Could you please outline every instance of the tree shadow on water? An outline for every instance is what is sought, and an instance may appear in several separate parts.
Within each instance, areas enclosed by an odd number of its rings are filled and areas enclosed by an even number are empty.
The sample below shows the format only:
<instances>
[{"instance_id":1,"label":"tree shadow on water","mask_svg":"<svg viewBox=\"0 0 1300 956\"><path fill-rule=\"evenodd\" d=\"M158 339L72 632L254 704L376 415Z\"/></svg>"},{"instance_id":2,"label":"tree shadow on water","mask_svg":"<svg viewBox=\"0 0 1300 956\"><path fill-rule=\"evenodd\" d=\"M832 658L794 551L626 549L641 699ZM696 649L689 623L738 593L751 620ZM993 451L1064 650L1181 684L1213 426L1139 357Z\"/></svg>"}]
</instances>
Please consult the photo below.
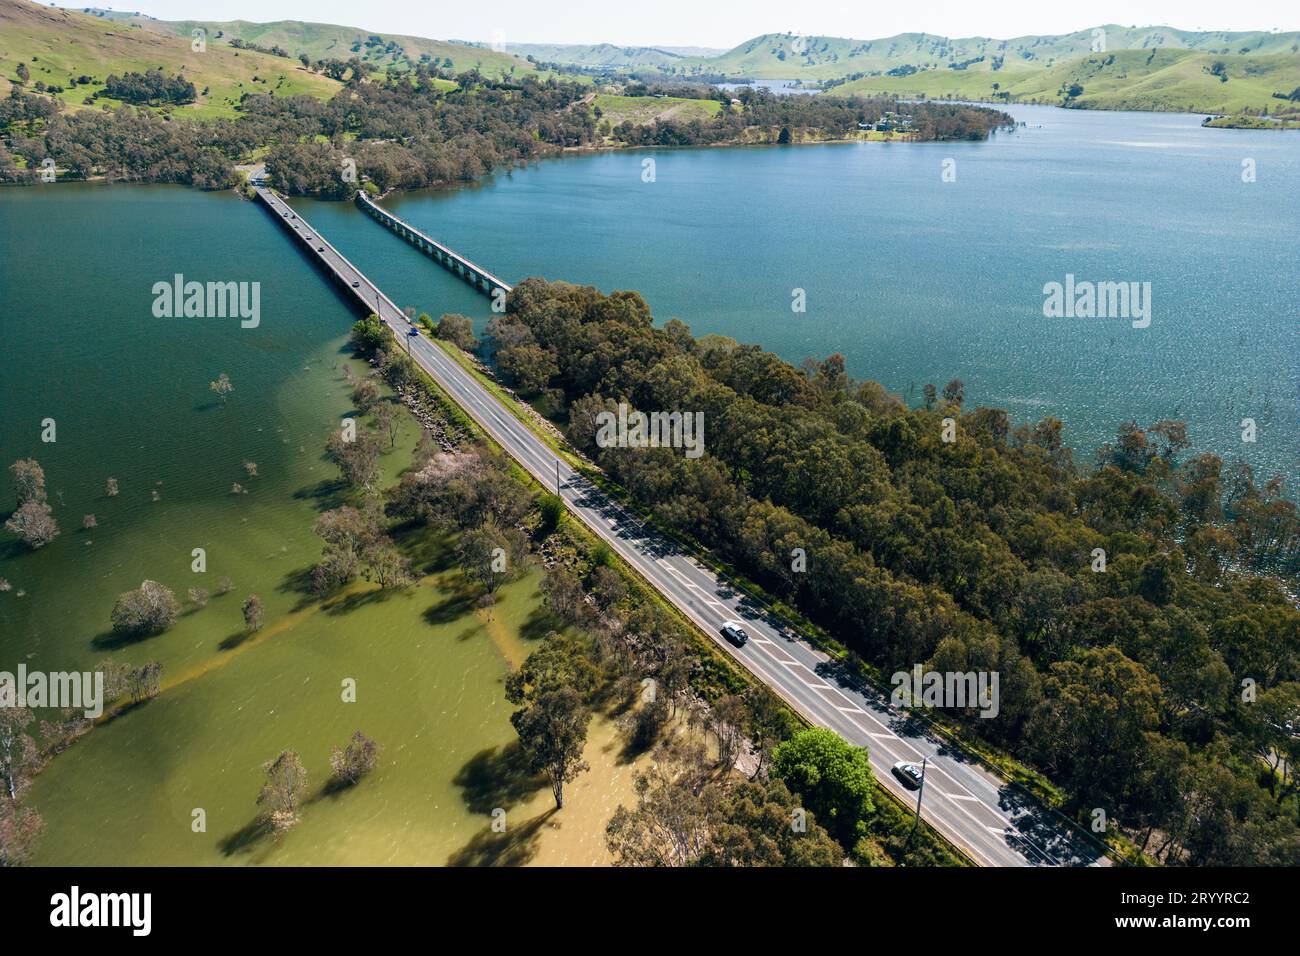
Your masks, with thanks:
<instances>
[{"instance_id":1,"label":"tree shadow on water","mask_svg":"<svg viewBox=\"0 0 1300 956\"><path fill-rule=\"evenodd\" d=\"M472 613L476 607L477 593L468 587L461 586L453 589L447 588L440 589L448 595L444 600L431 606L423 612L423 616L426 622L433 625L450 624Z\"/></svg>"},{"instance_id":2,"label":"tree shadow on water","mask_svg":"<svg viewBox=\"0 0 1300 956\"><path fill-rule=\"evenodd\" d=\"M389 531L390 536L415 568L423 575L451 570L456 564L456 554L449 534L432 529L420 521L409 521Z\"/></svg>"},{"instance_id":3,"label":"tree shadow on water","mask_svg":"<svg viewBox=\"0 0 1300 956\"><path fill-rule=\"evenodd\" d=\"M496 808L507 809L527 799L547 784L545 778L530 769L526 755L516 740L498 748L488 748L477 752L459 771L453 781L461 790L466 807L473 813L489 814Z\"/></svg>"},{"instance_id":4,"label":"tree shadow on water","mask_svg":"<svg viewBox=\"0 0 1300 956\"><path fill-rule=\"evenodd\" d=\"M273 834L273 830L267 821L259 815L238 831L223 838L218 842L218 849L223 855L228 857L244 853L249 853Z\"/></svg>"},{"instance_id":5,"label":"tree shadow on water","mask_svg":"<svg viewBox=\"0 0 1300 956\"><path fill-rule=\"evenodd\" d=\"M545 812L523 823L507 826L505 832L493 832L490 825L475 835L467 845L449 856L445 865L452 866L520 866L526 864L536 855L542 829L556 810L552 807Z\"/></svg>"},{"instance_id":6,"label":"tree shadow on water","mask_svg":"<svg viewBox=\"0 0 1300 956\"><path fill-rule=\"evenodd\" d=\"M320 511L328 511L347 503L344 494L347 488L346 483L340 479L325 479L314 485L302 488L295 492L293 496L295 500L311 500Z\"/></svg>"},{"instance_id":7,"label":"tree shadow on water","mask_svg":"<svg viewBox=\"0 0 1300 956\"><path fill-rule=\"evenodd\" d=\"M408 588L382 587L374 587L369 589L344 592L322 603L322 610L327 614L333 616L345 615L364 607L385 602L412 589Z\"/></svg>"},{"instance_id":8,"label":"tree shadow on water","mask_svg":"<svg viewBox=\"0 0 1300 956\"><path fill-rule=\"evenodd\" d=\"M0 561L7 561L16 559L24 554L31 553L31 549L20 540L15 538L11 540L0 542ZM9 515L0 515L0 525L8 519Z\"/></svg>"},{"instance_id":9,"label":"tree shadow on water","mask_svg":"<svg viewBox=\"0 0 1300 956\"><path fill-rule=\"evenodd\" d=\"M105 650L109 651L121 649L157 636L161 632L131 633L118 633L110 630L99 634L92 638L90 643L97 650Z\"/></svg>"},{"instance_id":10,"label":"tree shadow on water","mask_svg":"<svg viewBox=\"0 0 1300 956\"><path fill-rule=\"evenodd\" d=\"M526 641L530 642L543 640L550 632L564 630L565 623L544 604L538 604L530 612L527 618L520 627L519 634Z\"/></svg>"},{"instance_id":11,"label":"tree shadow on water","mask_svg":"<svg viewBox=\"0 0 1300 956\"><path fill-rule=\"evenodd\" d=\"M315 565L308 565L285 574L280 583L276 586L276 590L281 593L296 595L298 599L293 609L297 611L317 600L318 596L313 590L312 572Z\"/></svg>"},{"instance_id":12,"label":"tree shadow on water","mask_svg":"<svg viewBox=\"0 0 1300 956\"><path fill-rule=\"evenodd\" d=\"M240 646L252 636L252 632L245 630L241 630L230 635L219 642L218 646L221 651L230 651Z\"/></svg>"}]
</instances>

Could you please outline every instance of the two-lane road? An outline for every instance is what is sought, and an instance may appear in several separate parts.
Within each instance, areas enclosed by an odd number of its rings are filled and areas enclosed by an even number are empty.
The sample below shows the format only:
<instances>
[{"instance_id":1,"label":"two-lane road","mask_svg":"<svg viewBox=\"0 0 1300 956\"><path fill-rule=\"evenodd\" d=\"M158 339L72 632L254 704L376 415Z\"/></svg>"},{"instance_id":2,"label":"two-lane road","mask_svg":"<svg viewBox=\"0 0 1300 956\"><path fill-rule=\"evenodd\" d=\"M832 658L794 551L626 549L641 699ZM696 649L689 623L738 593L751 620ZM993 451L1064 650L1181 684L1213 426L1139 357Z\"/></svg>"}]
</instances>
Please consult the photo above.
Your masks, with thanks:
<instances>
[{"instance_id":1,"label":"two-lane road","mask_svg":"<svg viewBox=\"0 0 1300 956\"><path fill-rule=\"evenodd\" d=\"M981 865L1087 865L1108 862L1088 840L1071 836L1059 821L1005 781L905 714L893 709L874 688L857 686L837 665L747 595L734 588L661 535L649 530L563 461L471 375L424 336L408 336L409 325L401 309L272 192L259 187L259 197L321 265L340 279L364 310L377 313L409 348L411 356L510 455L546 487L555 489L558 466L559 492L569 509L721 647L813 724L833 729L854 744L867 747L878 781L912 805L917 796L896 780L890 770L897 761L928 762L923 817ZM723 621L742 620L751 640L741 648L732 647L718 632Z\"/></svg>"}]
</instances>

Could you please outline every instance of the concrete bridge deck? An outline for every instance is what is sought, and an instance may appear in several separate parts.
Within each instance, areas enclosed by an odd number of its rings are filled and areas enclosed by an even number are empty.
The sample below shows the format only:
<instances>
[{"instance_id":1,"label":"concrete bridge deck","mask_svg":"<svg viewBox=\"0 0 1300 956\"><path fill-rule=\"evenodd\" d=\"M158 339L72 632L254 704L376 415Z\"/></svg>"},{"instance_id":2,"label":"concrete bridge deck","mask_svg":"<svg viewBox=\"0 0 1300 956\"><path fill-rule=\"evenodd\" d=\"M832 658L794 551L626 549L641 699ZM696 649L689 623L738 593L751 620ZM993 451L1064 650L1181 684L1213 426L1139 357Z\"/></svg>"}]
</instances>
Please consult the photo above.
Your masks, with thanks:
<instances>
[{"instance_id":1,"label":"concrete bridge deck","mask_svg":"<svg viewBox=\"0 0 1300 956\"><path fill-rule=\"evenodd\" d=\"M405 318L403 311L331 244L303 219L279 196L267 187L255 184L253 187L258 198L294 238L309 256L317 261L357 302L364 310L383 316L387 307L393 314Z\"/></svg>"}]
</instances>

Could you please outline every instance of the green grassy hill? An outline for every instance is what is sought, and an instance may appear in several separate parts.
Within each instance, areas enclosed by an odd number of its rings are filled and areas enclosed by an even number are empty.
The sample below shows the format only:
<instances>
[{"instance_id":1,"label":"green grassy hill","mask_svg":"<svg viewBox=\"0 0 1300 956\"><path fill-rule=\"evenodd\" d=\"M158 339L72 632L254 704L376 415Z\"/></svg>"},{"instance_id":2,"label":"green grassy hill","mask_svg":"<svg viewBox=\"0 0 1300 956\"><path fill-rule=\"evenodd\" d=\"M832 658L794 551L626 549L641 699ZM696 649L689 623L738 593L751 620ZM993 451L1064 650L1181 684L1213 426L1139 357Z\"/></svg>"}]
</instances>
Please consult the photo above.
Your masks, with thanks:
<instances>
[{"instance_id":1,"label":"green grassy hill","mask_svg":"<svg viewBox=\"0 0 1300 956\"><path fill-rule=\"evenodd\" d=\"M647 46L622 47L606 43L585 45L522 43L505 45L508 51L524 57L532 56L536 61L591 68L631 69L649 67L663 69L679 65L689 59L720 55L726 51L718 50L712 51L695 48L682 49Z\"/></svg>"},{"instance_id":2,"label":"green grassy hill","mask_svg":"<svg viewBox=\"0 0 1300 956\"><path fill-rule=\"evenodd\" d=\"M65 89L54 95L70 108L98 108L101 104L120 105L114 100L102 97L90 105L83 101L102 87L107 75L160 69L169 76L180 75L192 82L199 92L197 103L174 108L178 114L201 116L232 115L242 93L306 94L328 99L342 86L337 82L303 70L296 60L213 45L202 53L192 51L188 35L183 38L145 30L128 22L36 5L25 0L0 0L0 95L6 95L15 82L19 62L25 65L30 75L24 89L34 91L37 83ZM76 86L72 81L85 75L99 82Z\"/></svg>"},{"instance_id":3,"label":"green grassy hill","mask_svg":"<svg viewBox=\"0 0 1300 956\"><path fill-rule=\"evenodd\" d=\"M675 68L676 73L709 72L760 79L829 79L910 67L919 70L948 70L957 65L955 72L1017 70L1026 67L1044 70L1091 53L1100 31L1104 31L1105 51L1134 50L1190 50L1221 55L1300 55L1300 33L1236 32L1193 32L1164 27L1130 28L1112 24L1057 36L1026 36L1002 40L984 37L950 38L919 32L872 40L786 34L767 34L752 39L720 56L688 59Z\"/></svg>"},{"instance_id":4,"label":"green grassy hill","mask_svg":"<svg viewBox=\"0 0 1300 956\"><path fill-rule=\"evenodd\" d=\"M1167 27L1130 28L1113 25L1057 36L1029 36L1003 40L980 37L954 39L916 32L875 40L766 34L719 55L703 56L690 49L596 45L517 44L502 52L481 45L371 32L355 27L294 21L170 21L91 8L81 12L38 6L25 0L0 0L0 95L8 91L20 61L28 65L30 90L38 81L65 89L56 95L71 107L81 107L109 73L156 68L188 78L203 93L198 103L177 109L194 115L229 115L244 92L306 93L328 98L340 85L301 68L297 55L313 60L361 58L381 70L423 61L454 71L475 67L488 76L549 75L524 58L579 66L653 70L680 77L723 74L738 78L848 81L833 87L838 92L1052 103L1086 108L1168 110L1232 114L1286 110L1295 104L1272 97L1300 87L1300 33L1182 31ZM190 33L199 27L207 32L207 52L191 52ZM233 41L286 51L287 58L230 46ZM71 79L91 76L100 83L76 87ZM1090 52L1103 34L1107 53Z\"/></svg>"},{"instance_id":5,"label":"green grassy hill","mask_svg":"<svg viewBox=\"0 0 1300 956\"><path fill-rule=\"evenodd\" d=\"M1289 92L1300 86L1300 56L1292 54L1246 55L1219 55L1184 49L1122 50L1076 58L1041 71L1028 68L990 72L935 70L902 77L879 76L864 78L841 86L836 91L854 93L888 93L986 100L1005 98L1015 101L1040 102L1096 109L1161 110L1215 113L1235 113L1266 108L1274 112L1294 105L1272 97L1273 92Z\"/></svg>"},{"instance_id":6,"label":"green grassy hill","mask_svg":"<svg viewBox=\"0 0 1300 956\"><path fill-rule=\"evenodd\" d=\"M188 38L194 29L201 28L207 32L209 45L228 46L230 40L236 39L265 48L280 47L294 57L303 52L311 59L348 59L357 57L383 69L391 65L401 66L426 59L454 70L467 70L476 66L486 76L537 74L538 70L522 57L481 46L395 34L380 34L350 26L293 21L258 23L243 21L208 21L200 20L168 21L133 16L127 21L153 32Z\"/></svg>"}]
</instances>

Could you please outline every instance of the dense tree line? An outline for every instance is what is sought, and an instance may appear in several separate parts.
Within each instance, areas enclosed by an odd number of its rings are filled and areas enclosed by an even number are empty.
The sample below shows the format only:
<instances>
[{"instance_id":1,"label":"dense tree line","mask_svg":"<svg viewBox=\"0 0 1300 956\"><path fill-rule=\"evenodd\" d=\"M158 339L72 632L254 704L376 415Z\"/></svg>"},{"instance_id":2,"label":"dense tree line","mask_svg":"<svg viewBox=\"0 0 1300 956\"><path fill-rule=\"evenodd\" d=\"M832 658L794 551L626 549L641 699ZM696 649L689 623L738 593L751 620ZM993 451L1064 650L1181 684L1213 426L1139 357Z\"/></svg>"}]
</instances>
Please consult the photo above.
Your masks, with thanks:
<instances>
[{"instance_id":1,"label":"dense tree line","mask_svg":"<svg viewBox=\"0 0 1300 956\"><path fill-rule=\"evenodd\" d=\"M743 89L723 97L723 109L713 119L659 120L652 124L636 125L626 121L613 128L613 135L622 143L639 146L707 145L741 141L784 142L806 138L839 139L857 132L860 124L876 123L887 112L902 109L913 117L913 131L918 140L985 139L993 130L1014 123L1010 116L995 110L962 104L922 103L901 106L893 97L856 98L831 96L775 95L765 89ZM730 97L740 100L741 107L732 107Z\"/></svg>"},{"instance_id":2,"label":"dense tree line","mask_svg":"<svg viewBox=\"0 0 1300 956\"><path fill-rule=\"evenodd\" d=\"M44 159L52 159L62 175L79 180L98 174L119 181L178 183L206 188L227 188L239 180L232 165L257 144L257 130L230 119L199 123L167 119L146 109L126 107L118 110L64 112L41 98L15 92L0 105L0 126L7 132L8 150L0 149L0 181L36 182ZM9 152L25 159L27 169L18 168Z\"/></svg>"},{"instance_id":3,"label":"dense tree line","mask_svg":"<svg viewBox=\"0 0 1300 956\"><path fill-rule=\"evenodd\" d=\"M925 406L910 409L876 383L851 381L839 355L797 369L762 349L714 336L696 340L679 320L657 328L640 296L528 280L517 286L492 328L500 368L566 408L570 439L672 528L705 544L782 600L787 601L887 675L919 663L944 671L998 671L1002 706L996 719L962 715L972 731L1040 768L1065 789L1080 816L1100 807L1161 859L1195 864L1300 863L1296 766L1300 740L1300 617L1293 594L1300 556L1296 510L1275 479L1260 486L1245 465L1226 465L1213 454L1192 455L1182 423L1125 424L1091 470L1077 467L1057 419L1013 427L1001 409L965 409L962 383L927 389ZM647 410L704 411L706 455L692 460L669 448L597 448L596 415L622 402ZM807 554L806 572L791 559L795 548Z\"/></svg>"},{"instance_id":4,"label":"dense tree line","mask_svg":"<svg viewBox=\"0 0 1300 956\"><path fill-rule=\"evenodd\" d=\"M161 70L149 70L142 73L128 72L121 75L112 74L107 77L104 88L96 94L111 97L135 105L182 105L195 102L197 95L196 86L179 75L168 78Z\"/></svg>"},{"instance_id":5,"label":"dense tree line","mask_svg":"<svg viewBox=\"0 0 1300 956\"><path fill-rule=\"evenodd\" d=\"M232 48L239 49L246 49L254 52L258 52L285 58L290 56L289 52L276 44L269 47L264 46L236 37L229 40L229 44Z\"/></svg>"},{"instance_id":6,"label":"dense tree line","mask_svg":"<svg viewBox=\"0 0 1300 956\"><path fill-rule=\"evenodd\" d=\"M455 89L445 89L448 72L427 63L379 77L367 63L353 59L330 73L346 87L326 102L306 95L243 94L239 118L198 121L159 115L145 108L67 112L54 100L15 89L0 105L0 182L36 182L43 162L52 159L61 177L79 179L100 175L111 180L181 183L206 188L225 188L239 181L233 165L248 161L255 147L267 146L266 166L277 186L288 194L344 198L366 178L381 190L473 181L491 171L600 141L596 115L579 103L590 88L573 82L531 77L490 80L473 70L454 75ZM686 145L789 140L792 135L840 138L898 105L893 99L850 100L825 97L775 97L764 91L741 91L742 107L733 108L728 95L719 116L687 122L665 121L643 126L621 123L612 133L626 145ZM945 104L911 106L919 139L982 138L1009 118L988 109ZM137 104L176 104L194 100L194 87L182 78L150 71L109 77L102 93Z\"/></svg>"},{"instance_id":7,"label":"dense tree line","mask_svg":"<svg viewBox=\"0 0 1300 956\"><path fill-rule=\"evenodd\" d=\"M573 83L540 83L531 78L509 83L488 82L473 72L458 76L458 89L444 93L433 81L435 74L422 66L413 81L408 77L356 85L325 105L265 97L245 105L248 111L287 124L299 124L303 134L321 137L315 142L282 140L268 155L267 168L284 191L342 197L355 187L339 177L345 157L354 160L357 170L383 190L476 180L494 169L526 162L567 145L577 145L592 139L591 120L582 112L565 112L582 94Z\"/></svg>"},{"instance_id":8,"label":"dense tree line","mask_svg":"<svg viewBox=\"0 0 1300 956\"><path fill-rule=\"evenodd\" d=\"M362 70L328 103L303 95L247 94L241 99L239 120L189 121L136 109L66 112L53 100L13 90L0 108L0 127L8 144L0 153L0 181L35 181L43 159L52 158L63 176L79 179L98 174L114 180L186 183L204 188L223 188L238 182L233 165L246 159L257 145L269 146L267 166L284 192L342 198L356 186L343 178L344 158L353 160L358 177L368 177L382 190L475 180L493 169L526 161L564 146L591 141L593 120L583 112L566 110L583 92L574 84L525 80L507 83L488 81L474 72L459 74L455 91L441 90L434 68L420 65L414 74L364 82ZM112 77L132 99L135 79ZM139 88L139 96L154 95L153 84ZM14 163L14 155L26 160L26 170Z\"/></svg>"}]
</instances>

